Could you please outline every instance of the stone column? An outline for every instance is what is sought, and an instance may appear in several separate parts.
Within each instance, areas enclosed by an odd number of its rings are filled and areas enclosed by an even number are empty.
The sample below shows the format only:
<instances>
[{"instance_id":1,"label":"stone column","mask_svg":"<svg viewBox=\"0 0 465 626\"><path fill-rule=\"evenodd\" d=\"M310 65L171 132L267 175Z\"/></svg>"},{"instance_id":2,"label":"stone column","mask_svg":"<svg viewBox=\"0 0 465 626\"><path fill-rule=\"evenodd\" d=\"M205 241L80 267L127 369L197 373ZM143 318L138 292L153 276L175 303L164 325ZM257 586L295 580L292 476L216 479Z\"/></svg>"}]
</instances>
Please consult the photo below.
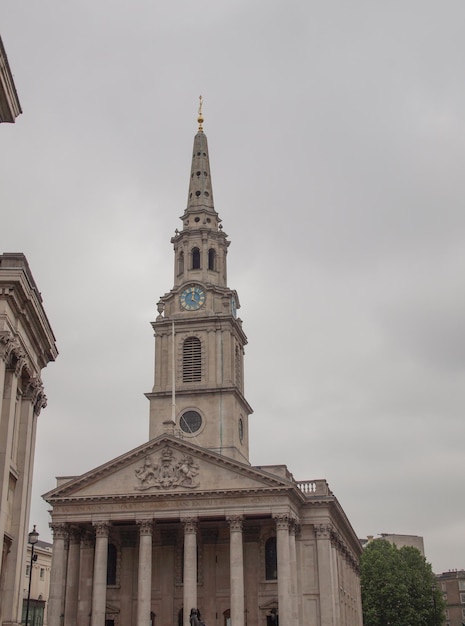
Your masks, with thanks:
<instances>
[{"instance_id":1,"label":"stone column","mask_svg":"<svg viewBox=\"0 0 465 626\"><path fill-rule=\"evenodd\" d=\"M245 607L244 602L244 575L243 552L243 516L232 516L227 518L230 526L230 600L231 622L231 626L244 626L244 611Z\"/></svg>"},{"instance_id":2,"label":"stone column","mask_svg":"<svg viewBox=\"0 0 465 626\"><path fill-rule=\"evenodd\" d=\"M184 626L190 626L189 614L192 608L197 608L197 537L196 537L198 522L196 518L183 519L184 527L184 568L183 585L184 589L183 600Z\"/></svg>"},{"instance_id":3,"label":"stone column","mask_svg":"<svg viewBox=\"0 0 465 626\"><path fill-rule=\"evenodd\" d=\"M290 526L289 516L285 514L275 516L277 541L277 556L278 578L278 609L280 626L292 626L292 618L290 574L289 526Z\"/></svg>"},{"instance_id":4,"label":"stone column","mask_svg":"<svg viewBox=\"0 0 465 626\"><path fill-rule=\"evenodd\" d=\"M66 588L65 609L64 613L66 626L76 626L77 622L78 599L79 583L80 555L80 531L76 528L72 528L69 533L69 539L68 560L66 582Z\"/></svg>"},{"instance_id":5,"label":"stone column","mask_svg":"<svg viewBox=\"0 0 465 626\"><path fill-rule=\"evenodd\" d=\"M77 626L89 626L92 607L93 564L94 560L94 538L91 533L87 533L81 538L80 555L80 567L79 572L78 597Z\"/></svg>"},{"instance_id":6,"label":"stone column","mask_svg":"<svg viewBox=\"0 0 465 626\"><path fill-rule=\"evenodd\" d=\"M298 526L296 520L292 520L290 528L289 540L290 568L291 574L290 578L291 588L291 605L293 609L293 626L299 626L299 600L297 584L298 584L297 569L296 542L296 535L298 531Z\"/></svg>"},{"instance_id":7,"label":"stone column","mask_svg":"<svg viewBox=\"0 0 465 626\"><path fill-rule=\"evenodd\" d=\"M148 626L150 621L151 603L152 573L152 538L153 520L141 520L137 522L139 529L139 554L138 577L137 621L137 626Z\"/></svg>"},{"instance_id":8,"label":"stone column","mask_svg":"<svg viewBox=\"0 0 465 626\"><path fill-rule=\"evenodd\" d=\"M327 626L337 626L335 619L336 611L334 594L338 591L333 588L333 566L331 552L331 533L332 529L330 524L323 524L314 527L317 542L318 576L318 581L320 593L320 603L321 623Z\"/></svg>"},{"instance_id":9,"label":"stone column","mask_svg":"<svg viewBox=\"0 0 465 626\"><path fill-rule=\"evenodd\" d=\"M52 559L47 616L47 620L48 626L62 626L64 614L64 588L63 581L65 580L66 568L66 562L65 541L67 537L67 528L65 524L54 524L50 524L53 534L53 542Z\"/></svg>"},{"instance_id":10,"label":"stone column","mask_svg":"<svg viewBox=\"0 0 465 626\"><path fill-rule=\"evenodd\" d=\"M92 608L91 626L105 626L106 602L107 576L108 540L110 524L106 522L94 522L94 527L96 532L93 581Z\"/></svg>"}]
</instances>

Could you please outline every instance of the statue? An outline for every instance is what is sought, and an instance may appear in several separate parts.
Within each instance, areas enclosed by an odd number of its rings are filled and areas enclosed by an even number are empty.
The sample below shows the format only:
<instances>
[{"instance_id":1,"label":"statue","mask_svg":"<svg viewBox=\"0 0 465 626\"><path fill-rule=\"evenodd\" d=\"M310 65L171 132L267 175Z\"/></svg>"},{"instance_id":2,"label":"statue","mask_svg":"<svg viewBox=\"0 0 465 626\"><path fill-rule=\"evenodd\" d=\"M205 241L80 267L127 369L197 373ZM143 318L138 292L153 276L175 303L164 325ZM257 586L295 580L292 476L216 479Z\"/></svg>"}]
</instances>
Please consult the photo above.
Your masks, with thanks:
<instances>
[{"instance_id":1,"label":"statue","mask_svg":"<svg viewBox=\"0 0 465 626\"><path fill-rule=\"evenodd\" d=\"M141 482L144 487L152 482L155 476L155 474L158 468L158 465L153 463L150 457L146 456L143 466L135 471L137 477Z\"/></svg>"},{"instance_id":2,"label":"statue","mask_svg":"<svg viewBox=\"0 0 465 626\"><path fill-rule=\"evenodd\" d=\"M205 626L204 621L203 623L200 619L200 613L199 609L193 608L192 607L190 614L190 625L193 626Z\"/></svg>"},{"instance_id":3,"label":"statue","mask_svg":"<svg viewBox=\"0 0 465 626\"><path fill-rule=\"evenodd\" d=\"M176 467L178 480L178 484L184 486L198 486L193 479L198 475L199 467L190 455L188 455L183 457L181 461L178 462Z\"/></svg>"}]
</instances>

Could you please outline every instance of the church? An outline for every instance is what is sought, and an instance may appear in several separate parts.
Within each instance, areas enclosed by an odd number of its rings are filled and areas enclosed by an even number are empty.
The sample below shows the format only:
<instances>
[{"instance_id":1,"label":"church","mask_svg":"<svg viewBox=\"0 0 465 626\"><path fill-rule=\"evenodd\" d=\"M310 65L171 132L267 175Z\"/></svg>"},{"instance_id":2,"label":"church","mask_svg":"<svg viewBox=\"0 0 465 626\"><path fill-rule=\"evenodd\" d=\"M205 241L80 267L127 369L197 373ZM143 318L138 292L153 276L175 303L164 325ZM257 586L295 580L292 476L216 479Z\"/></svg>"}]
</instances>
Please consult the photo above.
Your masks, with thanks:
<instances>
[{"instance_id":1,"label":"church","mask_svg":"<svg viewBox=\"0 0 465 626\"><path fill-rule=\"evenodd\" d=\"M286 465L253 466L249 459L249 415L253 412L244 395L244 351L247 341L239 315L239 294L227 284L227 252L230 244L213 201L208 148L201 107L193 148L187 206L171 241L174 249L174 285L158 300L156 321L152 322L155 341L154 385L149 394L149 440L144 444L80 476L62 479L43 498L52 506L53 555L48 612L48 626L190 626L193 612L208 626L362 626L362 614L358 564L362 547L342 508L325 480L296 480Z\"/></svg>"}]
</instances>

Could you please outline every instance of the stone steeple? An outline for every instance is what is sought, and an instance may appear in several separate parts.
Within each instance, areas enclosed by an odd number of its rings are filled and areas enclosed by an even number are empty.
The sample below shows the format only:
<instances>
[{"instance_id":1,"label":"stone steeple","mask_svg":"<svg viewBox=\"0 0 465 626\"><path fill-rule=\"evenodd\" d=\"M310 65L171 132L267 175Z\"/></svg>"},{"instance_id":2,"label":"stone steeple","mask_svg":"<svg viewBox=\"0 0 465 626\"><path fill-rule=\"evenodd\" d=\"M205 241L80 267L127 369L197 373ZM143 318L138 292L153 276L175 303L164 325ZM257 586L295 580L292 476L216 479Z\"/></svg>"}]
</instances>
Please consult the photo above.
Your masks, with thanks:
<instances>
[{"instance_id":1,"label":"stone steeple","mask_svg":"<svg viewBox=\"0 0 465 626\"><path fill-rule=\"evenodd\" d=\"M182 219L184 219L190 214L196 214L200 210L206 211L217 216L214 207L209 158L207 138L203 131L202 98L200 96L200 102L198 120L198 132L194 139L192 163L189 188L187 206L185 213Z\"/></svg>"},{"instance_id":2,"label":"stone steeple","mask_svg":"<svg viewBox=\"0 0 465 626\"><path fill-rule=\"evenodd\" d=\"M150 440L170 430L208 449L249 463L248 417L252 411L244 396L243 354L247 339L242 329L242 322L237 316L237 310L240 306L237 292L227 285L227 254L229 242L214 208L207 139L203 131L202 100L198 118L199 127L194 142L187 206L182 217L182 230L176 230L171 240L174 250L174 287L161 297L158 306L159 316L152 324L155 334L155 373L153 391L147 395L150 401Z\"/></svg>"},{"instance_id":3,"label":"stone steeple","mask_svg":"<svg viewBox=\"0 0 465 626\"><path fill-rule=\"evenodd\" d=\"M214 207L212 186L207 138L203 131L202 99L201 99L198 118L198 131L194 138L192 162L189 180L189 189L186 209L181 217L183 227L181 232L177 231L175 236L171 240L174 246L176 260L174 277L175 287L194 279L224 287L227 285L227 266L226 261L227 249L230 243L227 239L227 234L223 232L220 218Z\"/></svg>"}]
</instances>

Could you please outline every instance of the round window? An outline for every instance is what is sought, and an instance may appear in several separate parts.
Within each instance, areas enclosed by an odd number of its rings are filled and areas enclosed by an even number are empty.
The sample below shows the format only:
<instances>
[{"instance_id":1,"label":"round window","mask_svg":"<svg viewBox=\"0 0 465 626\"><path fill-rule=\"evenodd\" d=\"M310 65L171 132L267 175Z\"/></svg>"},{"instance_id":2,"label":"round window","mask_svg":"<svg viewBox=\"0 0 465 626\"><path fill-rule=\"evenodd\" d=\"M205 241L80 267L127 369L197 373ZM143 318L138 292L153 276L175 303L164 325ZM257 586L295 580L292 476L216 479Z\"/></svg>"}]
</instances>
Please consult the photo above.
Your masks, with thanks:
<instances>
[{"instance_id":1,"label":"round window","mask_svg":"<svg viewBox=\"0 0 465 626\"><path fill-rule=\"evenodd\" d=\"M200 428L202 424L202 420L201 416L198 412L190 410L185 412L180 419L180 426L183 431L187 433L193 433L197 432Z\"/></svg>"}]
</instances>

